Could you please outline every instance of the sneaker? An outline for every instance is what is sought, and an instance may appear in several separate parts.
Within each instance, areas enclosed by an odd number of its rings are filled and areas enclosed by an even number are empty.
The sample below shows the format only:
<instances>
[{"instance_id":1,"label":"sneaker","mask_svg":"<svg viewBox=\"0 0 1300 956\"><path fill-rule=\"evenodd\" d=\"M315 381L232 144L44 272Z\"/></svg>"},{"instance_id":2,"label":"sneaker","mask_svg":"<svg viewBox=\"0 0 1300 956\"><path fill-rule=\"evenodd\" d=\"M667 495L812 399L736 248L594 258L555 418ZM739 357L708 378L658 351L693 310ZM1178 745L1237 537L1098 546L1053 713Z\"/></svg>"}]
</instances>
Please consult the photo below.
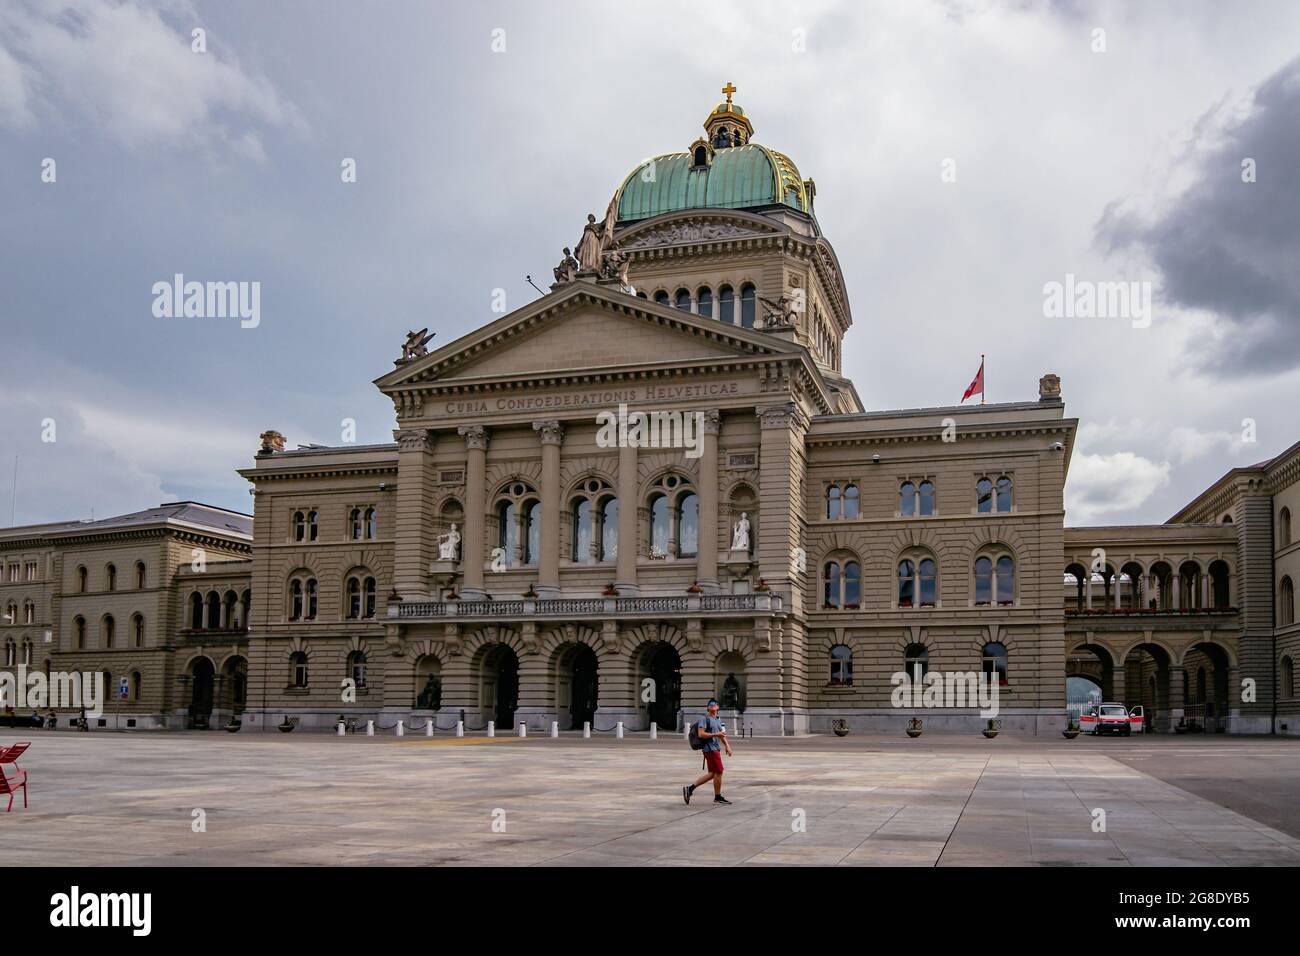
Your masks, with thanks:
<instances>
[{"instance_id":1,"label":"sneaker","mask_svg":"<svg viewBox=\"0 0 1300 956\"><path fill-rule=\"evenodd\" d=\"M713 802L716 804L720 804L731 805L732 802L727 799L720 794L715 797Z\"/></svg>"},{"instance_id":2,"label":"sneaker","mask_svg":"<svg viewBox=\"0 0 1300 956\"><path fill-rule=\"evenodd\" d=\"M684 802L689 805L690 801L692 788L689 786L684 786L682 790Z\"/></svg>"}]
</instances>

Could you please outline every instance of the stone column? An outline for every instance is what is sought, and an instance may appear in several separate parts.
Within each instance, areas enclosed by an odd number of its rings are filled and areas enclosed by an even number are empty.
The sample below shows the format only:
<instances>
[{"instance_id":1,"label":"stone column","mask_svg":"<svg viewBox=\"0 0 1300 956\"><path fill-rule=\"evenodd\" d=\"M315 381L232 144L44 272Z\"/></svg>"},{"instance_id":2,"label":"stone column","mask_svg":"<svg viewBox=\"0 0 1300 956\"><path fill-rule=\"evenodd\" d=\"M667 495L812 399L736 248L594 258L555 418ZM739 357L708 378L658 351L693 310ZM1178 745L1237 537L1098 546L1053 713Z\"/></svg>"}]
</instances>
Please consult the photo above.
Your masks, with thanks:
<instances>
[{"instance_id":1,"label":"stone column","mask_svg":"<svg viewBox=\"0 0 1300 956\"><path fill-rule=\"evenodd\" d=\"M540 436L542 455L542 485L541 489L542 525L540 537L541 553L538 560L538 576L537 593L544 598L554 598L559 596L560 498L560 455L563 436L563 427L558 420L542 420L531 423Z\"/></svg>"},{"instance_id":2,"label":"stone column","mask_svg":"<svg viewBox=\"0 0 1300 956\"><path fill-rule=\"evenodd\" d=\"M698 490L699 515L698 520L697 581L706 593L717 593L719 589L717 569L718 563L718 438L720 427L720 413L716 408L702 412L702 433L699 437L702 447L702 456L700 464L700 486Z\"/></svg>"},{"instance_id":3,"label":"stone column","mask_svg":"<svg viewBox=\"0 0 1300 956\"><path fill-rule=\"evenodd\" d=\"M434 503L428 475L432 468L432 443L427 428L398 429L394 434L398 444L398 478L395 505L394 588L404 600L421 600L430 598L428 571L435 552L430 517Z\"/></svg>"},{"instance_id":4,"label":"stone column","mask_svg":"<svg viewBox=\"0 0 1300 956\"><path fill-rule=\"evenodd\" d=\"M1171 730L1173 726L1179 723L1183 716L1185 705L1183 691L1184 670L1181 664L1170 665L1169 672L1168 702L1169 715L1168 726L1161 729Z\"/></svg>"},{"instance_id":5,"label":"stone column","mask_svg":"<svg viewBox=\"0 0 1300 956\"><path fill-rule=\"evenodd\" d=\"M638 593L637 574L639 487L637 447L629 442L624 442L619 451L617 490L619 502L618 521L618 546L616 568L616 587L620 596L634 596Z\"/></svg>"},{"instance_id":6,"label":"stone column","mask_svg":"<svg viewBox=\"0 0 1300 956\"><path fill-rule=\"evenodd\" d=\"M465 438L467 455L466 472L466 494L462 551L463 582L462 597L468 600L481 600L485 597L484 578L485 515L486 511L485 488L486 452L489 438L487 429L479 424L458 427L458 433Z\"/></svg>"}]
</instances>

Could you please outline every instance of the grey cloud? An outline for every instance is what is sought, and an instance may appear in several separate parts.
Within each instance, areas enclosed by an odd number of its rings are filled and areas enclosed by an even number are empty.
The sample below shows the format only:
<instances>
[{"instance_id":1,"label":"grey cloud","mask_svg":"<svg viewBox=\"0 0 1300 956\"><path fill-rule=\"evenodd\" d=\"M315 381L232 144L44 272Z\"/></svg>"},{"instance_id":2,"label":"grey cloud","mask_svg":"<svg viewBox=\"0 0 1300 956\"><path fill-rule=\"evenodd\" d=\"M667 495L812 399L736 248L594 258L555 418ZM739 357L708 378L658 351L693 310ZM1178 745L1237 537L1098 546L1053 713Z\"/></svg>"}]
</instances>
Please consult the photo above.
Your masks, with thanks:
<instances>
[{"instance_id":1,"label":"grey cloud","mask_svg":"<svg viewBox=\"0 0 1300 956\"><path fill-rule=\"evenodd\" d=\"M1214 336L1193 343L1186 358L1198 369L1225 377L1284 372L1300 366L1300 62L1297 58L1266 80L1256 91L1247 114L1216 134L1214 122L1199 122L1192 136L1213 142L1199 155L1192 184L1172 205L1154 216L1143 216L1116 204L1106 210L1096 229L1100 244L1112 251L1132 246L1146 253L1163 277L1163 299L1172 306L1212 312L1217 318ZM1242 182L1242 161L1248 157L1256 162L1257 182Z\"/></svg>"}]
</instances>

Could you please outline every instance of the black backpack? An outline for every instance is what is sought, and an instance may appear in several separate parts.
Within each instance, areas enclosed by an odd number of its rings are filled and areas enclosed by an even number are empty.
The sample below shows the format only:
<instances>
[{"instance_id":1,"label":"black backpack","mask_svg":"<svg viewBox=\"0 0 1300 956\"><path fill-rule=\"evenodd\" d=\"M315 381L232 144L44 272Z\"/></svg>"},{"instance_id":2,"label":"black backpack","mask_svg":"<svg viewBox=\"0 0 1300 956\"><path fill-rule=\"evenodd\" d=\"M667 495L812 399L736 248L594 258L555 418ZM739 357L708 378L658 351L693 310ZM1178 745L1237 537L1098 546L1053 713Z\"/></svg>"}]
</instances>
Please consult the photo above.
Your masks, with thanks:
<instances>
[{"instance_id":1,"label":"black backpack","mask_svg":"<svg viewBox=\"0 0 1300 956\"><path fill-rule=\"evenodd\" d=\"M691 724L688 731L688 741L692 750L703 750L704 742L699 735L699 725L698 721Z\"/></svg>"}]
</instances>

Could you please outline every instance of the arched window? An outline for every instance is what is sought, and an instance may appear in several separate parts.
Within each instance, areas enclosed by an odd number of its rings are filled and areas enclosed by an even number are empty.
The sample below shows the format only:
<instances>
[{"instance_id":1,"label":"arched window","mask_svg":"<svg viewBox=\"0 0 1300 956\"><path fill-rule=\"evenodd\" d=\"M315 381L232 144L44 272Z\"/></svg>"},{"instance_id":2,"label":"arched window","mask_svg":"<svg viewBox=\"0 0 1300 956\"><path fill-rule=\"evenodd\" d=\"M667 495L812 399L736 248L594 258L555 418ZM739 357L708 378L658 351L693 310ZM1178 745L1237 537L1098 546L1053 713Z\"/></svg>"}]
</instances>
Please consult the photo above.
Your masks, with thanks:
<instances>
[{"instance_id":1,"label":"arched window","mask_svg":"<svg viewBox=\"0 0 1300 956\"><path fill-rule=\"evenodd\" d=\"M309 541L316 541L318 536L318 513L314 510L310 510L307 515L307 537Z\"/></svg>"},{"instance_id":2,"label":"arched window","mask_svg":"<svg viewBox=\"0 0 1300 956\"><path fill-rule=\"evenodd\" d=\"M116 591L116 568L114 564L110 563L106 565L106 590L111 591Z\"/></svg>"},{"instance_id":3,"label":"arched window","mask_svg":"<svg viewBox=\"0 0 1300 956\"><path fill-rule=\"evenodd\" d=\"M140 699L142 678L139 671L131 671L129 678L129 697L132 702L138 702Z\"/></svg>"},{"instance_id":4,"label":"arched window","mask_svg":"<svg viewBox=\"0 0 1300 956\"><path fill-rule=\"evenodd\" d=\"M919 508L919 514L923 516L932 515L935 513L935 487L933 483L927 480L920 483L918 504Z\"/></svg>"},{"instance_id":5,"label":"arched window","mask_svg":"<svg viewBox=\"0 0 1300 956\"><path fill-rule=\"evenodd\" d=\"M115 639L115 623L114 618L110 615L106 615L103 619L101 624L102 646L110 649L114 647Z\"/></svg>"},{"instance_id":6,"label":"arched window","mask_svg":"<svg viewBox=\"0 0 1300 956\"><path fill-rule=\"evenodd\" d=\"M132 616L132 641L134 647L139 648L144 647L144 619L142 615L138 613Z\"/></svg>"},{"instance_id":7,"label":"arched window","mask_svg":"<svg viewBox=\"0 0 1300 956\"><path fill-rule=\"evenodd\" d=\"M696 167L704 167L708 165L708 154L707 149L704 145L700 145L694 150L693 159L693 165Z\"/></svg>"},{"instance_id":8,"label":"arched window","mask_svg":"<svg viewBox=\"0 0 1300 956\"><path fill-rule=\"evenodd\" d=\"M74 626L75 648L78 650L84 650L86 646L86 623L83 617L79 616L74 618Z\"/></svg>"},{"instance_id":9,"label":"arched window","mask_svg":"<svg viewBox=\"0 0 1300 956\"><path fill-rule=\"evenodd\" d=\"M667 556L669 530L669 519L668 500L666 495L660 494L653 497L650 501L649 547L652 556Z\"/></svg>"},{"instance_id":10,"label":"arched window","mask_svg":"<svg viewBox=\"0 0 1300 956\"><path fill-rule=\"evenodd\" d=\"M718 299L718 319L724 323L735 324L736 320L734 313L734 293L732 287L727 284L719 288Z\"/></svg>"},{"instance_id":11,"label":"arched window","mask_svg":"<svg viewBox=\"0 0 1300 956\"><path fill-rule=\"evenodd\" d=\"M756 292L753 284L746 284L741 288L740 305L740 323L743 328L753 329L755 321Z\"/></svg>"},{"instance_id":12,"label":"arched window","mask_svg":"<svg viewBox=\"0 0 1300 956\"><path fill-rule=\"evenodd\" d=\"M349 513L349 530L350 538L354 540L360 540L363 536L363 523L362 510L359 508L352 508Z\"/></svg>"},{"instance_id":13,"label":"arched window","mask_svg":"<svg viewBox=\"0 0 1300 956\"><path fill-rule=\"evenodd\" d=\"M135 585L136 589L144 589L146 585L146 566L144 562L140 561L135 564L136 580Z\"/></svg>"},{"instance_id":14,"label":"arched window","mask_svg":"<svg viewBox=\"0 0 1300 956\"><path fill-rule=\"evenodd\" d=\"M683 311L690 311L691 303L691 298L689 290L684 288L677 290L674 304L677 309Z\"/></svg>"},{"instance_id":15,"label":"arched window","mask_svg":"<svg viewBox=\"0 0 1300 956\"><path fill-rule=\"evenodd\" d=\"M847 519L854 519L859 517L859 492L858 487L854 484L849 484L845 486L843 493L843 517Z\"/></svg>"},{"instance_id":16,"label":"arched window","mask_svg":"<svg viewBox=\"0 0 1300 956\"><path fill-rule=\"evenodd\" d=\"M364 513L364 537L371 540L377 539L377 510L373 507L368 507Z\"/></svg>"},{"instance_id":17,"label":"arched window","mask_svg":"<svg viewBox=\"0 0 1300 956\"><path fill-rule=\"evenodd\" d=\"M842 509L842 493L839 485L832 485L828 488L827 495L827 519L837 519L841 517Z\"/></svg>"},{"instance_id":18,"label":"arched window","mask_svg":"<svg viewBox=\"0 0 1300 956\"><path fill-rule=\"evenodd\" d=\"M911 643L905 648L903 665L910 682L917 682L923 680L928 673L928 650L923 644Z\"/></svg>"},{"instance_id":19,"label":"arched window","mask_svg":"<svg viewBox=\"0 0 1300 956\"><path fill-rule=\"evenodd\" d=\"M30 625L35 623L35 605L31 600L25 600L23 607L23 620L24 624Z\"/></svg>"},{"instance_id":20,"label":"arched window","mask_svg":"<svg viewBox=\"0 0 1300 956\"><path fill-rule=\"evenodd\" d=\"M507 567L515 564L518 541L518 513L516 504L512 501L499 503L497 508L498 526L498 545L504 552L504 562Z\"/></svg>"},{"instance_id":21,"label":"arched window","mask_svg":"<svg viewBox=\"0 0 1300 956\"><path fill-rule=\"evenodd\" d=\"M1295 619L1294 600L1294 588L1292 579L1288 576L1284 576L1280 583L1278 618L1280 625L1288 625L1294 623Z\"/></svg>"},{"instance_id":22,"label":"arched window","mask_svg":"<svg viewBox=\"0 0 1300 956\"><path fill-rule=\"evenodd\" d=\"M935 606L937 599L936 562L927 556L920 556L915 558L905 558L898 564L898 607L907 608L916 606L931 607Z\"/></svg>"},{"instance_id":23,"label":"arched window","mask_svg":"<svg viewBox=\"0 0 1300 956\"><path fill-rule=\"evenodd\" d=\"M861 603L861 577L860 564L855 560L846 558L827 562L824 567L823 602L826 608L850 610L859 608Z\"/></svg>"},{"instance_id":24,"label":"arched window","mask_svg":"<svg viewBox=\"0 0 1300 956\"><path fill-rule=\"evenodd\" d=\"M1010 477L1003 475L998 478L996 484L997 497L996 500L996 510L999 512L1010 512L1012 509L1012 482Z\"/></svg>"},{"instance_id":25,"label":"arched window","mask_svg":"<svg viewBox=\"0 0 1300 956\"><path fill-rule=\"evenodd\" d=\"M307 689L309 679L307 655L301 651L295 651L290 656L290 679L292 688Z\"/></svg>"},{"instance_id":26,"label":"arched window","mask_svg":"<svg viewBox=\"0 0 1300 956\"><path fill-rule=\"evenodd\" d=\"M17 657L16 646L11 638L6 638L4 645L4 667L11 668L16 667L16 661Z\"/></svg>"},{"instance_id":27,"label":"arched window","mask_svg":"<svg viewBox=\"0 0 1300 956\"><path fill-rule=\"evenodd\" d=\"M33 642L29 639L24 639L22 643L22 661L23 665L30 668L32 666L34 654L33 649Z\"/></svg>"},{"instance_id":28,"label":"arched window","mask_svg":"<svg viewBox=\"0 0 1300 956\"><path fill-rule=\"evenodd\" d=\"M654 295L654 301L658 304L666 306L670 306L670 297L667 291L663 290L659 290Z\"/></svg>"},{"instance_id":29,"label":"arched window","mask_svg":"<svg viewBox=\"0 0 1300 956\"><path fill-rule=\"evenodd\" d=\"M367 687L366 676L367 655L361 651L354 651L349 654L348 661L348 667L349 675L354 682L356 688L361 689Z\"/></svg>"},{"instance_id":30,"label":"arched window","mask_svg":"<svg viewBox=\"0 0 1300 956\"><path fill-rule=\"evenodd\" d=\"M83 566L77 567L78 589L80 593L86 593L88 588L88 576L87 569Z\"/></svg>"},{"instance_id":31,"label":"arched window","mask_svg":"<svg viewBox=\"0 0 1300 956\"><path fill-rule=\"evenodd\" d=\"M828 562L824 568L824 593L823 606L827 608L842 608L841 595L841 586L840 579L841 569L838 562Z\"/></svg>"},{"instance_id":32,"label":"arched window","mask_svg":"<svg viewBox=\"0 0 1300 956\"><path fill-rule=\"evenodd\" d=\"M899 512L901 516L911 516L915 514L916 504L916 488L913 482L909 481L905 481L900 485L899 508Z\"/></svg>"},{"instance_id":33,"label":"arched window","mask_svg":"<svg viewBox=\"0 0 1300 956\"><path fill-rule=\"evenodd\" d=\"M851 686L853 682L852 675L852 651L847 645L837 644L830 649L830 685L835 686Z\"/></svg>"},{"instance_id":34,"label":"arched window","mask_svg":"<svg viewBox=\"0 0 1300 956\"><path fill-rule=\"evenodd\" d=\"M905 559L898 564L898 607L903 608L909 608L915 605L917 589L916 584L916 567L913 561Z\"/></svg>"},{"instance_id":35,"label":"arched window","mask_svg":"<svg viewBox=\"0 0 1300 956\"><path fill-rule=\"evenodd\" d=\"M600 518L601 526L600 536L601 544L599 557L601 561L611 561L617 559L618 543L619 504L617 497L607 497L601 500Z\"/></svg>"},{"instance_id":36,"label":"arched window","mask_svg":"<svg viewBox=\"0 0 1300 956\"><path fill-rule=\"evenodd\" d=\"M289 589L289 619L295 621L315 619L317 612L317 582L315 578L304 575L297 575L291 579Z\"/></svg>"},{"instance_id":37,"label":"arched window","mask_svg":"<svg viewBox=\"0 0 1300 956\"><path fill-rule=\"evenodd\" d=\"M13 625L18 623L18 606L16 602L10 600L5 607L5 612L4 623Z\"/></svg>"},{"instance_id":38,"label":"arched window","mask_svg":"<svg viewBox=\"0 0 1300 956\"><path fill-rule=\"evenodd\" d=\"M698 515L698 497L693 493L687 493L679 499L677 507L678 548L677 553L679 557L692 557L697 554L699 526Z\"/></svg>"},{"instance_id":39,"label":"arched window","mask_svg":"<svg viewBox=\"0 0 1300 956\"><path fill-rule=\"evenodd\" d=\"M991 679L994 674L1000 686L1004 686L1008 683L1007 674L1007 663L1008 657L1006 648L1001 642L990 642L984 646L982 657L983 672L987 679Z\"/></svg>"},{"instance_id":40,"label":"arched window","mask_svg":"<svg viewBox=\"0 0 1300 956\"><path fill-rule=\"evenodd\" d=\"M594 519L592 513L592 502L586 497L577 500L573 506L572 517L573 522L571 559L576 562L589 563L593 558Z\"/></svg>"},{"instance_id":41,"label":"arched window","mask_svg":"<svg viewBox=\"0 0 1300 956\"><path fill-rule=\"evenodd\" d=\"M712 292L709 287L701 287L697 292L697 308L698 314L704 317L713 318L713 303Z\"/></svg>"},{"instance_id":42,"label":"arched window","mask_svg":"<svg viewBox=\"0 0 1300 956\"><path fill-rule=\"evenodd\" d=\"M524 565L535 565L540 561L541 543L540 537L542 518L542 507L540 501L534 501L526 507L525 517L525 544Z\"/></svg>"},{"instance_id":43,"label":"arched window","mask_svg":"<svg viewBox=\"0 0 1300 956\"><path fill-rule=\"evenodd\" d=\"M346 583L346 597L347 619L368 619L375 617L376 605L376 585L375 578L361 573L356 573L349 576Z\"/></svg>"},{"instance_id":44,"label":"arched window","mask_svg":"<svg viewBox=\"0 0 1300 956\"><path fill-rule=\"evenodd\" d=\"M1009 606L1015 603L1015 570L1014 561L1009 554L984 554L977 558L974 566L975 588L975 602L976 606L992 604L995 600L999 606Z\"/></svg>"},{"instance_id":45,"label":"arched window","mask_svg":"<svg viewBox=\"0 0 1300 956\"><path fill-rule=\"evenodd\" d=\"M209 629L219 629L222 627L221 614L221 600L219 595L216 591L212 591L207 595L206 604L207 613L206 618L206 627Z\"/></svg>"},{"instance_id":46,"label":"arched window","mask_svg":"<svg viewBox=\"0 0 1300 956\"><path fill-rule=\"evenodd\" d=\"M1285 698L1295 697L1294 669L1294 663L1292 658L1288 656L1283 658L1281 670L1281 696Z\"/></svg>"},{"instance_id":47,"label":"arched window","mask_svg":"<svg viewBox=\"0 0 1300 956\"><path fill-rule=\"evenodd\" d=\"M1278 542L1277 546L1280 548L1289 546L1292 540L1291 533L1291 513L1288 507L1283 507L1279 513L1278 532Z\"/></svg>"},{"instance_id":48,"label":"arched window","mask_svg":"<svg viewBox=\"0 0 1300 956\"><path fill-rule=\"evenodd\" d=\"M306 521L304 512L300 511L295 511L292 516L291 523L291 531L292 539L296 542L301 542L306 540Z\"/></svg>"},{"instance_id":49,"label":"arched window","mask_svg":"<svg viewBox=\"0 0 1300 956\"><path fill-rule=\"evenodd\" d=\"M190 627L195 630L203 628L204 610L204 604L202 595L197 592L191 594L189 601L190 607Z\"/></svg>"}]
</instances>

